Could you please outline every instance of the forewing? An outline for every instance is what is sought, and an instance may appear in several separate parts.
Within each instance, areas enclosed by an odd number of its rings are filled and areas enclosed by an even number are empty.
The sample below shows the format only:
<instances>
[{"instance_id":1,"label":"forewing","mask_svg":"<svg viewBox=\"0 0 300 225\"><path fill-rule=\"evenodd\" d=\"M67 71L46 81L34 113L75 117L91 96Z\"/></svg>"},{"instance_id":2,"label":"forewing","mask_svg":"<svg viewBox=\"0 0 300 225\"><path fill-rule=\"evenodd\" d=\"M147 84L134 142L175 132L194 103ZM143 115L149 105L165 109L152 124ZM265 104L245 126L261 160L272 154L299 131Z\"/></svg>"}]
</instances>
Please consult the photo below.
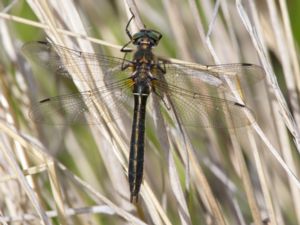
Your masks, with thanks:
<instances>
[{"instance_id":1,"label":"forewing","mask_svg":"<svg viewBox=\"0 0 300 225\"><path fill-rule=\"evenodd\" d=\"M164 62L166 70L166 74L164 75L164 79L169 83L173 85L182 87L196 92L200 89L205 88L216 89L225 92L229 91L228 81L232 84L231 88L236 89L240 89L241 82L247 82L247 85L252 85L264 79L265 75L264 70L259 66L252 64L239 63L235 64L229 64L206 66L199 65L193 64L184 64ZM163 67L163 63L161 66Z\"/></svg>"},{"instance_id":2,"label":"forewing","mask_svg":"<svg viewBox=\"0 0 300 225\"><path fill-rule=\"evenodd\" d=\"M55 74L56 76L60 76L75 80L79 80L88 82L92 82L101 80L106 79L116 79L112 77L117 74L118 76L122 74L127 75L130 73L126 70L122 70L122 64L131 64L131 62L116 57L112 57L104 55L84 52L71 49L51 43L47 42L29 42L24 45L22 49L23 54L33 63L43 67L47 69L51 72ZM105 74L105 78L103 77Z\"/></svg>"}]
</instances>

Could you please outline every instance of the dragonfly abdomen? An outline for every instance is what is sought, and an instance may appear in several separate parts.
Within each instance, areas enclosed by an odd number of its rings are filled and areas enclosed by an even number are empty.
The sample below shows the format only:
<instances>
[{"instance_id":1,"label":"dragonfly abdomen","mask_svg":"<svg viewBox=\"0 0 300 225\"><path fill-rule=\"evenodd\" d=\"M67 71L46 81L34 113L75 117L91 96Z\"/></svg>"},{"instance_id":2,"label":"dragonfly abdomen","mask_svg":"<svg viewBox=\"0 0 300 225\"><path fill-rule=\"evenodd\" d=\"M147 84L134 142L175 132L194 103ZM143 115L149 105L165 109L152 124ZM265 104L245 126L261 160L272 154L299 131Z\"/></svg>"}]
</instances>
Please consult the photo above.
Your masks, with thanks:
<instances>
[{"instance_id":1,"label":"dragonfly abdomen","mask_svg":"<svg viewBox=\"0 0 300 225\"><path fill-rule=\"evenodd\" d=\"M149 93L134 93L134 114L132 128L131 140L130 145L129 168L129 172L128 177L131 195L130 199L131 203L135 197L137 202L138 198L138 195L142 181L143 177L144 150L144 141L145 127L146 105L147 99Z\"/></svg>"}]
</instances>

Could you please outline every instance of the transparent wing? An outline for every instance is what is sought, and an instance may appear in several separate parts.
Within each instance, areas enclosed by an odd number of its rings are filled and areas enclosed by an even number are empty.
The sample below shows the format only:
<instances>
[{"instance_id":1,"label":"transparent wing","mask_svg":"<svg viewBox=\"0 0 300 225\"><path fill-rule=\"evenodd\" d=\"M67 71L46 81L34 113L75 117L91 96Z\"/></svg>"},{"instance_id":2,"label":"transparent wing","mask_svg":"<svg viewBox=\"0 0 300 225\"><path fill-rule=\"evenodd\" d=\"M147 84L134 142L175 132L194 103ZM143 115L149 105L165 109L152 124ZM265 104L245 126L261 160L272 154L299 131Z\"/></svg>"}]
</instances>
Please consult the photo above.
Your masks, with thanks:
<instances>
[{"instance_id":1,"label":"transparent wing","mask_svg":"<svg viewBox=\"0 0 300 225\"><path fill-rule=\"evenodd\" d=\"M104 74L104 80L108 81L105 86L85 92L48 98L41 101L32 108L30 115L34 121L52 124L79 123L99 124L103 122L103 117L107 121L113 121L119 117L119 113L122 106L130 101L132 80L128 78L131 72L127 70L122 70L122 63L132 65L134 63L118 58L73 50L65 47L45 42L32 42L27 44L23 48L23 52L29 59L39 63L52 71L59 76L87 81L95 81L99 77ZM246 80L248 84L252 84L264 78L264 72L261 67L250 64L232 64L208 66L203 66L192 64L181 64L164 61L160 66L165 68L168 73L158 75L155 84L155 90L158 94L167 96L178 114L182 122L186 125L206 127L238 127L245 126L253 122L248 120L244 111L251 111L247 107L227 98L229 91L225 78L230 80L239 89L240 79ZM230 126L224 121L231 120ZM75 77L70 74L80 75ZM108 107L100 107L105 104Z\"/></svg>"},{"instance_id":2,"label":"transparent wing","mask_svg":"<svg viewBox=\"0 0 300 225\"><path fill-rule=\"evenodd\" d=\"M238 90L242 88L241 84L251 85L264 79L265 75L264 70L259 66L251 64L230 64L206 66L191 64L183 64L164 62L159 66L166 69L166 74L156 73L155 90L159 96L167 96L175 111L183 125L199 127L236 128L246 126L254 122L254 121L248 118L246 111L253 115L253 112L246 106L235 101L235 99L230 89L226 80L232 81L233 88Z\"/></svg>"},{"instance_id":3,"label":"transparent wing","mask_svg":"<svg viewBox=\"0 0 300 225\"><path fill-rule=\"evenodd\" d=\"M115 121L120 118L120 114L128 104L132 104L130 101L132 100L131 95L132 95L131 90L132 80L128 78L111 84L109 85L83 92L47 98L33 105L29 113L30 118L37 123L54 124L58 125L63 124L98 124Z\"/></svg>"},{"instance_id":4,"label":"transparent wing","mask_svg":"<svg viewBox=\"0 0 300 225\"><path fill-rule=\"evenodd\" d=\"M79 80L89 82L94 82L100 80L105 80L116 79L112 76L116 75L128 75L129 70L121 70L122 64L132 64L131 62L120 58L91 53L88 53L71 49L48 42L29 42L24 45L22 49L23 54L33 63L38 65L44 67L57 76L60 76L75 80Z\"/></svg>"},{"instance_id":5,"label":"transparent wing","mask_svg":"<svg viewBox=\"0 0 300 225\"><path fill-rule=\"evenodd\" d=\"M252 64L241 63L205 66L193 64L182 64L166 62L165 67L167 72L164 76L165 80L169 83L173 85L182 87L187 89L191 89L196 92L200 89L209 87L217 89L220 91L225 91L229 89L228 84L225 80L225 78L229 80L233 84L233 88L240 89L241 82L247 82L247 85L251 85L264 79L265 75L264 70L259 66Z\"/></svg>"},{"instance_id":6,"label":"transparent wing","mask_svg":"<svg viewBox=\"0 0 300 225\"><path fill-rule=\"evenodd\" d=\"M249 125L255 121L249 119L246 114L246 111L253 114L251 110L244 105L229 99L215 97L205 94L205 92L200 90L197 92L190 91L186 89L172 85L161 80L157 80L155 83L155 89L157 93L161 96L162 92L168 99L169 105L167 105L167 108L173 108L181 123L186 126L199 127L233 128L243 127Z\"/></svg>"}]
</instances>

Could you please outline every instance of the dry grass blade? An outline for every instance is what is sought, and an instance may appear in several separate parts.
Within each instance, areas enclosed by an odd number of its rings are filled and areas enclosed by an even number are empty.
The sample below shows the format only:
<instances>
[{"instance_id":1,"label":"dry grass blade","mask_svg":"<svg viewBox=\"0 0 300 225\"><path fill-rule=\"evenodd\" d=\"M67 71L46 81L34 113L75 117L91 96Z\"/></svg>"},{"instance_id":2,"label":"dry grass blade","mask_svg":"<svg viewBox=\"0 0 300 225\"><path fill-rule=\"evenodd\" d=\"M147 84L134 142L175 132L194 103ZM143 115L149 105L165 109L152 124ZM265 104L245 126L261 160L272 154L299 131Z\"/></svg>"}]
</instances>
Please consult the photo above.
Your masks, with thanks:
<instances>
[{"instance_id":1,"label":"dry grass blade","mask_svg":"<svg viewBox=\"0 0 300 225\"><path fill-rule=\"evenodd\" d=\"M277 98L281 110L283 110L282 115L285 121L287 126L291 131L295 138L294 140L298 150L300 149L297 143L298 137L298 129L283 97L282 93L280 92L280 88L278 88L278 84L276 81L275 74L270 69L271 67L265 56L266 55L263 50L261 43L257 36L255 31L253 29L248 17L246 15L241 4L238 4L239 11L244 22L253 40L256 45L258 53L261 57L262 62L269 77L271 77L273 90ZM289 168L282 159L281 157L268 140L260 128L256 125L252 127L254 127L256 131L260 136L276 159L292 178L295 181L296 185L300 187L300 182Z\"/></svg>"},{"instance_id":2,"label":"dry grass blade","mask_svg":"<svg viewBox=\"0 0 300 225\"><path fill-rule=\"evenodd\" d=\"M6 5L0 3L0 69L0 195L4 196L1 200L0 223L61 224L192 224L288 224L295 225L300 223L299 161L300 143L299 132L300 117L299 96L300 88L297 35L293 9L295 3L282 0L253 1L169 0L139 1L130 0L116 1L61 1L55 0L22 2L13 0ZM152 93L148 99L146 118L144 174L138 204L129 203L128 160L133 109L127 93L120 91L124 86L117 86L118 92L109 90L103 97L104 89L120 78L110 75L121 68L120 63L124 54L119 51L127 42L126 49L136 49L129 36L139 37L145 28L162 34L159 44L152 52L166 65L165 84L155 84L158 95ZM74 115L86 122L101 118L101 124L85 126L64 123L61 127L46 125L28 118L27 113L32 104L41 99L49 102L46 108L50 121L70 119ZM58 45L53 45L46 55L39 52L35 56L43 61L52 60L46 69L36 64L34 75L20 52L21 42L46 40ZM69 104L70 114L64 112L52 117L51 112L57 112L52 106L58 106L59 99L73 99ZM91 117L79 116L88 105L93 107ZM131 35L126 34L125 27L133 16L128 29ZM131 60L134 52L126 54L126 59ZM131 71L123 70L124 75L131 76ZM202 130L201 122L211 128ZM52 62L56 62L60 67L51 68ZM251 64L261 64L263 69L256 65L251 68ZM161 98L167 92L172 93L165 98ZM117 104L112 100L117 99L122 105ZM88 99L93 99L88 103L81 103ZM72 49L64 52L65 47ZM44 45L44 50L51 45ZM158 76L157 71L150 71ZM236 121L243 121L237 126ZM216 129L222 127L230 129Z\"/></svg>"},{"instance_id":3,"label":"dry grass blade","mask_svg":"<svg viewBox=\"0 0 300 225\"><path fill-rule=\"evenodd\" d=\"M43 209L40 204L35 194L29 185L25 177L17 164L17 163L12 152L10 151L11 149L1 143L0 148L2 153L6 159L9 163L10 167L12 168L24 190L27 194L29 198L41 220L40 222L45 225L50 224L49 220ZM9 135L15 140L17 138L15 133L7 127L2 124L4 123L0 123L0 129L5 133Z\"/></svg>"}]
</instances>

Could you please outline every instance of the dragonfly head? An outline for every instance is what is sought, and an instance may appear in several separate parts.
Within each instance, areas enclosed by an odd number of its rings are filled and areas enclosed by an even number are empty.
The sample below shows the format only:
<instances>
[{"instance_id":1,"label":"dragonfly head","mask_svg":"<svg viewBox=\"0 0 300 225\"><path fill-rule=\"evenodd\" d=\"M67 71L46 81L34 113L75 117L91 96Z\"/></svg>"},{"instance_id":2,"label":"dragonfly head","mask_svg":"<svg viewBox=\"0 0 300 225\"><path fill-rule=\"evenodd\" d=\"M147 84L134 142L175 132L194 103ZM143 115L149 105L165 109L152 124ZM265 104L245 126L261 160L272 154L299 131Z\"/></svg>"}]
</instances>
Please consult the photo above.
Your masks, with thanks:
<instances>
[{"instance_id":1,"label":"dragonfly head","mask_svg":"<svg viewBox=\"0 0 300 225\"><path fill-rule=\"evenodd\" d=\"M133 35L132 39L132 43L143 48L151 48L158 45L159 42L162 37L162 34L157 31L150 29L142 29L137 33Z\"/></svg>"}]
</instances>

